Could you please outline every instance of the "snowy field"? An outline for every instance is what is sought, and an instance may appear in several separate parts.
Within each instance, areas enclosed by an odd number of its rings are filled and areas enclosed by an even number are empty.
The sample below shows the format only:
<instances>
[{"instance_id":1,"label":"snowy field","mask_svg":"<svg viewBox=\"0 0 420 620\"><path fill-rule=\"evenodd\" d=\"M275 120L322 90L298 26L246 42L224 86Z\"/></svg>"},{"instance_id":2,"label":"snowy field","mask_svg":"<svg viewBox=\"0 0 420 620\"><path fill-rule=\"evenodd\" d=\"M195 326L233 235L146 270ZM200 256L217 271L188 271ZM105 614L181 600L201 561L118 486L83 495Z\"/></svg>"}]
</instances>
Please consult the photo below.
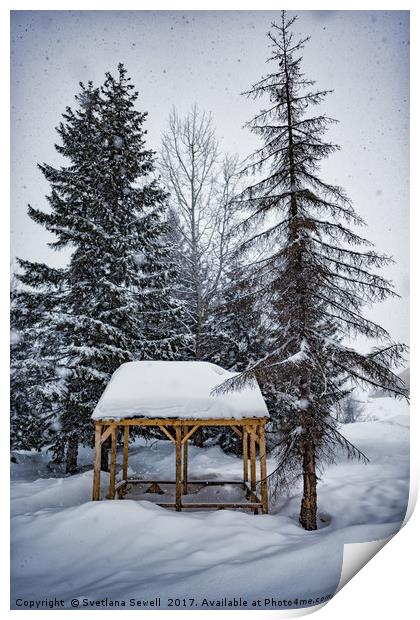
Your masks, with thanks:
<instances>
[{"instance_id":1,"label":"snowy field","mask_svg":"<svg viewBox=\"0 0 420 620\"><path fill-rule=\"evenodd\" d=\"M79 598L81 607L101 599L124 600L129 610L130 598L141 604L160 596L161 608L168 608L170 598L186 599L186 606L200 607L216 603L226 604L235 597L249 602L258 599L290 600L316 598L333 594L340 579L343 543L371 541L389 536L400 528L407 506L409 479L409 421L407 404L386 397L366 399L361 422L344 425L341 432L367 454L371 462L366 465L340 457L337 464L326 469L319 484L319 514L322 527L316 532L303 531L298 522L300 489L290 498L279 498L269 514L256 516L244 512L225 510L209 512L200 511L177 513L158 507L147 501L90 501L92 482L91 451L83 450L81 461L84 472L72 477L60 477L48 468L49 457L44 453L16 452L18 463L12 465L12 608L17 598L37 600L56 597L70 607L70 599ZM149 477L174 477L174 449L168 440L148 443L139 442L130 449L130 472ZM190 474L196 478L219 476L225 479L240 479L242 471L241 460L224 454L218 447L198 448L190 447ZM102 474L102 484L106 485L108 475ZM269 472L275 464L269 461Z\"/></svg>"}]
</instances>

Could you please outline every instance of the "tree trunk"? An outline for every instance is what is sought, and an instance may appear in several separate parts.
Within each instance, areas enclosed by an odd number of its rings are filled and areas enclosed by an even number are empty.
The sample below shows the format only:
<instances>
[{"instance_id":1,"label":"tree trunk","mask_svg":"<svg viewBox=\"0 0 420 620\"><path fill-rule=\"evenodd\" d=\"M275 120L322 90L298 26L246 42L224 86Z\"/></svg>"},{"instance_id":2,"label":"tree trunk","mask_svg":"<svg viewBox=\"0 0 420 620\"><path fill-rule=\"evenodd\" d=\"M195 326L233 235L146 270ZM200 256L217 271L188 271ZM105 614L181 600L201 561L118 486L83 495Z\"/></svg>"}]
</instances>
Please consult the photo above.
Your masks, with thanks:
<instances>
[{"instance_id":1,"label":"tree trunk","mask_svg":"<svg viewBox=\"0 0 420 620\"><path fill-rule=\"evenodd\" d=\"M107 472L109 472L109 460L110 442L110 438L109 438L103 443L102 447L101 456L101 470Z\"/></svg>"},{"instance_id":2,"label":"tree trunk","mask_svg":"<svg viewBox=\"0 0 420 620\"><path fill-rule=\"evenodd\" d=\"M54 447L52 462L57 464L61 464L65 462L65 442L61 441Z\"/></svg>"},{"instance_id":3,"label":"tree trunk","mask_svg":"<svg viewBox=\"0 0 420 620\"><path fill-rule=\"evenodd\" d=\"M69 437L67 442L66 463L66 473L73 475L77 473L78 445L78 441L77 436L73 435Z\"/></svg>"},{"instance_id":4,"label":"tree trunk","mask_svg":"<svg viewBox=\"0 0 420 620\"><path fill-rule=\"evenodd\" d=\"M315 459L315 453L313 441L310 439L305 448L305 452L303 456L303 495L299 520L304 529L309 530L317 530L317 483Z\"/></svg>"}]
</instances>

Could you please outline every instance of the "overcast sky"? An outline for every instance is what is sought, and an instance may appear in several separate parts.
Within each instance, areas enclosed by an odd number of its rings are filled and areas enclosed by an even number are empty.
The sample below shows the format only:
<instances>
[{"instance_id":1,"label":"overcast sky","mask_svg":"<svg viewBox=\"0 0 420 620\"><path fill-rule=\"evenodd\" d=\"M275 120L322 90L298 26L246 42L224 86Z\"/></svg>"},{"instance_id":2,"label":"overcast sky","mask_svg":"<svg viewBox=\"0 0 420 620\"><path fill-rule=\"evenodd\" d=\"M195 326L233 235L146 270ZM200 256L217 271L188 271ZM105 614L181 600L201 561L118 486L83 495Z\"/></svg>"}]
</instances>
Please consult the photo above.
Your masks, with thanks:
<instances>
[{"instance_id":1,"label":"overcast sky","mask_svg":"<svg viewBox=\"0 0 420 620\"><path fill-rule=\"evenodd\" d=\"M48 249L49 234L29 219L26 213L27 203L46 209L47 184L36 167L37 162L60 163L53 147L57 137L54 129L67 105L72 105L79 81L102 82L106 70L114 71L119 62L124 62L140 94L139 107L149 112L147 124L150 148L158 149L161 134L172 106L185 113L194 102L203 110L212 112L223 149L245 157L257 144L257 138L242 126L264 103L249 101L240 94L267 72L268 41L265 35L272 21L280 20L280 12L256 11L143 11L13 11L12 19L12 255L62 265L67 258ZM397 340L408 342L409 246L409 15L407 11L299 11L296 32L312 35L304 53L303 69L323 89L335 89L322 110L340 121L330 132L329 137L343 148L322 166L322 173L326 180L344 187L368 226L361 233L376 243L378 250L392 255L397 262L385 271L403 298L373 307L368 315L383 324Z\"/></svg>"}]
</instances>

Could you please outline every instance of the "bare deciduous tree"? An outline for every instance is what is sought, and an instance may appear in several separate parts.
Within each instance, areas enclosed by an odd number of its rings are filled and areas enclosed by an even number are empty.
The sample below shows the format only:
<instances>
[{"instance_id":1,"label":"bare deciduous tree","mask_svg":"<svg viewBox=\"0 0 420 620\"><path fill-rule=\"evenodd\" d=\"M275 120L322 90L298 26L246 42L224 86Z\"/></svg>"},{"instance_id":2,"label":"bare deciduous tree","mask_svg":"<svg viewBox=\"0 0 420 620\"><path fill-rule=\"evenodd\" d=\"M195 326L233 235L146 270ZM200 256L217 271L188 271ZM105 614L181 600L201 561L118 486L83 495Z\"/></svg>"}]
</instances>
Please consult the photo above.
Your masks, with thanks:
<instances>
[{"instance_id":1,"label":"bare deciduous tree","mask_svg":"<svg viewBox=\"0 0 420 620\"><path fill-rule=\"evenodd\" d=\"M231 200L236 190L237 178L237 158L225 155L222 159L216 137L211 114L201 112L195 104L189 113L182 119L174 109L169 118L168 126L162 140L160 172L170 193L171 221L175 241L173 251L178 269L177 295L184 302L192 339L191 357L202 360L206 355L207 326L212 305L216 297L222 276L227 263L235 220Z\"/></svg>"}]
</instances>

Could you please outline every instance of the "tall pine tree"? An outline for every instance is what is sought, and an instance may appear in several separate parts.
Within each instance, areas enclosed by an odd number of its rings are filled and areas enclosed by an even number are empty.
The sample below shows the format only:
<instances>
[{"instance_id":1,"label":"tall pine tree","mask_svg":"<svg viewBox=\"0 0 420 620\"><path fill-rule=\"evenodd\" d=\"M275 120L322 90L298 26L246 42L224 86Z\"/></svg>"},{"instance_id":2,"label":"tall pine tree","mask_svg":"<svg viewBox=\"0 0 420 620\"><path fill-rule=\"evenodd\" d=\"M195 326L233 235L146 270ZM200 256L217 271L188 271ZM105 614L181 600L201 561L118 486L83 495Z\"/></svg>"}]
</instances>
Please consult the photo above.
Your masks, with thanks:
<instances>
[{"instance_id":1,"label":"tall pine tree","mask_svg":"<svg viewBox=\"0 0 420 620\"><path fill-rule=\"evenodd\" d=\"M29 216L55 235L56 241L51 245L56 249L71 248L71 257L68 267L60 271L60 299L49 325L51 340L56 347L55 361L60 370L60 418L54 446L59 453L65 442L67 471L73 474L77 469L78 444L90 444L92 437L91 413L112 373L121 363L135 359L173 359L181 338L175 333L179 311L170 296L171 267L168 261L167 228L165 221L166 195L154 177L154 153L146 148L144 124L147 114L135 108L138 95L126 74L125 68L120 63L117 78L108 73L101 89L81 85L81 92L77 97L78 109L68 109L58 130L62 143L55 148L69 161L68 166L54 167L44 164L40 168L51 187L49 213L30 207ZM47 290L54 273L47 266L26 262L20 280L37 291L42 288ZM46 327L41 319L39 329Z\"/></svg>"},{"instance_id":2,"label":"tall pine tree","mask_svg":"<svg viewBox=\"0 0 420 620\"><path fill-rule=\"evenodd\" d=\"M321 179L319 175L319 163L339 147L323 139L328 126L335 121L310 109L323 101L328 92L314 88L314 82L305 78L301 69L301 51L307 39L295 40L291 29L296 17L287 19L283 11L281 26L274 24L269 34L273 71L256 83L247 94L251 98L268 100L268 106L257 114L249 124L250 129L262 139L262 146L248 159L247 172L256 175L256 180L238 197L238 202L248 214L242 225L249 235L240 250L247 261L242 276L243 280L258 282L253 292L254 297L264 296L272 328L266 354L225 388L237 387L255 375L261 384L272 385L281 408L277 425L278 474L281 482L295 481L302 476L304 488L299 521L306 530L317 529L317 479L323 463L333 460L338 446L344 448L349 456L366 457L341 435L333 415L334 407L347 393L351 383L383 388L397 396L406 396L404 386L392 369L400 362L404 346L393 343L385 329L362 315L363 305L394 295L392 285L374 271L390 263L390 259L374 251L370 243L354 232L351 227L362 223L342 189ZM367 354L362 354L346 343L356 336L371 338L382 343ZM255 253L267 240L269 250L256 261Z\"/></svg>"}]
</instances>

